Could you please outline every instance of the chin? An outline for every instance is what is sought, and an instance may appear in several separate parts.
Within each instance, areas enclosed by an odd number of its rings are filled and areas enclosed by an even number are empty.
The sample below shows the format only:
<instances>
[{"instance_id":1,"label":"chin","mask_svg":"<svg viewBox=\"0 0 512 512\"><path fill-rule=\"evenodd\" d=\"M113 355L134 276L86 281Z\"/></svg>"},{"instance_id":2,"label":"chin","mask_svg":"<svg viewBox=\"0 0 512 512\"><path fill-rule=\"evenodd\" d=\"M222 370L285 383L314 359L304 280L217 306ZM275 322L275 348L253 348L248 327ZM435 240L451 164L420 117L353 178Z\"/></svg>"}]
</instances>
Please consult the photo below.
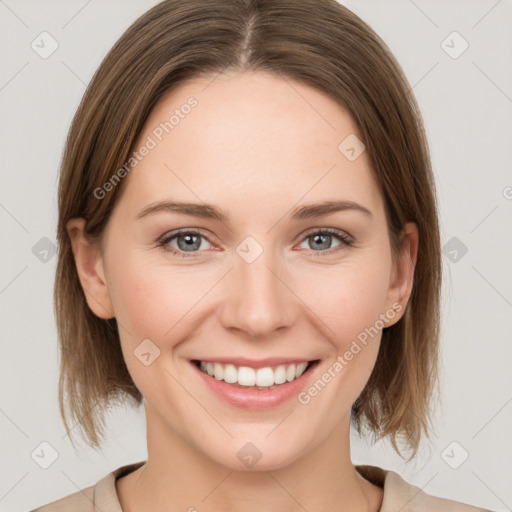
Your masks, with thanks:
<instances>
[{"instance_id":1,"label":"chin","mask_svg":"<svg viewBox=\"0 0 512 512\"><path fill-rule=\"evenodd\" d=\"M298 459L301 453L306 447L301 445L300 447L293 443L289 436L287 444L283 444L279 438L271 439L272 435L268 436L274 427L265 426L260 435L237 436L229 439L228 443L219 441L215 446L210 446L204 448L203 453L215 462L235 471L265 471L278 470L287 467Z\"/></svg>"}]
</instances>

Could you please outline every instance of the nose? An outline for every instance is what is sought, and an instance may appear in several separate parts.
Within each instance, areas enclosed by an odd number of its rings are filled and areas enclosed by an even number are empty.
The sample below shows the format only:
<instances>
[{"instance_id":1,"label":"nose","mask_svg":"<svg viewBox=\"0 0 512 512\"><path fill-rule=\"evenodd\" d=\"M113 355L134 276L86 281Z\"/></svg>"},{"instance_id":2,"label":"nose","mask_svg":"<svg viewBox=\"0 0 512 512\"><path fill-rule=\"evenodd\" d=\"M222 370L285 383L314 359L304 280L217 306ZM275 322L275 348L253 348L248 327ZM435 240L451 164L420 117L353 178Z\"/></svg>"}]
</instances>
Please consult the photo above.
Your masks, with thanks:
<instances>
[{"instance_id":1,"label":"nose","mask_svg":"<svg viewBox=\"0 0 512 512\"><path fill-rule=\"evenodd\" d=\"M289 283L290 277L284 265L279 265L278 259L274 256L271 250L264 250L257 259L249 263L237 255L234 259L234 267L228 276L225 286L225 300L221 309L221 322L226 329L243 331L249 338L260 339L272 337L274 331L281 330L292 325L299 313L299 306L300 302L293 292Z\"/></svg>"}]
</instances>

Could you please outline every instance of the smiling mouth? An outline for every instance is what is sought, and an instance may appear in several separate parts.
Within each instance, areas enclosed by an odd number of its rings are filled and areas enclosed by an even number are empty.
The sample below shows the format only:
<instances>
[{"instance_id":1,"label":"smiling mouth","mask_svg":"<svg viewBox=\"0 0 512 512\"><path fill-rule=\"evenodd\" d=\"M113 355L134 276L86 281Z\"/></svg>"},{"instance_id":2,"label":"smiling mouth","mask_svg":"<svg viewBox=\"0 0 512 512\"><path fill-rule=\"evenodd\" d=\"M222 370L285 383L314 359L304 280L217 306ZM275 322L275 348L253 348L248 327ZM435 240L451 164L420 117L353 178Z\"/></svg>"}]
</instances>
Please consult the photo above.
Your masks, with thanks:
<instances>
[{"instance_id":1,"label":"smiling mouth","mask_svg":"<svg viewBox=\"0 0 512 512\"><path fill-rule=\"evenodd\" d=\"M200 371L219 381L223 381L235 387L249 389L268 390L298 379L312 368L318 364L320 359L296 363L289 363L273 366L269 366L256 369L248 366L238 366L233 364L195 360L191 361Z\"/></svg>"}]
</instances>

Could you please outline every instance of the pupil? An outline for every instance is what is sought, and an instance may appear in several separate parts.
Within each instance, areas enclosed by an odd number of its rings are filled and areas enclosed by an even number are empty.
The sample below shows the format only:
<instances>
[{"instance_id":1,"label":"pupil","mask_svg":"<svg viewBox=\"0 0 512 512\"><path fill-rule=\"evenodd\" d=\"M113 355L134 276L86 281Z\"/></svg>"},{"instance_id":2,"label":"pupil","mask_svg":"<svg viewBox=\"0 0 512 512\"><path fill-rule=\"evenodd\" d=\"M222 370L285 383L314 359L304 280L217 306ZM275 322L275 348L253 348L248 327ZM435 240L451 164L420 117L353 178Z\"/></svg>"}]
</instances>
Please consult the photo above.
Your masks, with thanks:
<instances>
[{"instance_id":1,"label":"pupil","mask_svg":"<svg viewBox=\"0 0 512 512\"><path fill-rule=\"evenodd\" d=\"M318 235L314 235L315 244L318 241L320 241L320 244L321 248L328 249L330 244L328 242L330 241L331 235L327 235L317 234ZM323 239L324 243L322 245L322 241ZM327 239L327 243L325 242ZM318 244L317 247L318 249Z\"/></svg>"},{"instance_id":2,"label":"pupil","mask_svg":"<svg viewBox=\"0 0 512 512\"><path fill-rule=\"evenodd\" d=\"M200 245L200 240L198 236L194 234L186 234L180 236L182 237L178 237L178 244L180 247L180 249L190 249L188 248L198 249ZM185 239L185 244L181 244L181 240ZM194 238L196 239L194 242ZM198 242L199 239L199 244Z\"/></svg>"}]
</instances>

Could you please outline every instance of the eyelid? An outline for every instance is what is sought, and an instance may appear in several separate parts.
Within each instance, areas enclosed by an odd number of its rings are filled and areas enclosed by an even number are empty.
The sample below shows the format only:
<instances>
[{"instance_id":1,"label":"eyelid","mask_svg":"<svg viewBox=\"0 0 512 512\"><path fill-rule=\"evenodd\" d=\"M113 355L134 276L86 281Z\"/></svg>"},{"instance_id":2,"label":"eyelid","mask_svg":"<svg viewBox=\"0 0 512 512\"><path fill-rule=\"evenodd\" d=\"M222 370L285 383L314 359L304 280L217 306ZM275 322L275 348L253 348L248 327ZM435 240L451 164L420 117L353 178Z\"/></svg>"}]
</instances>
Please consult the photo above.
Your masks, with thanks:
<instances>
[{"instance_id":1,"label":"eyelid","mask_svg":"<svg viewBox=\"0 0 512 512\"><path fill-rule=\"evenodd\" d=\"M310 250L313 256L320 256L330 254L337 251L341 246L349 247L355 243L355 238L345 231L336 228L322 227L311 228L311 229L300 235L299 243L316 234L328 234L333 236L340 241L340 246L334 247L323 251L316 251ZM201 253L209 251L192 251L189 253L168 246L170 241L181 234L193 233L199 235L211 243L209 237L204 234L204 230L200 228L181 228L164 234L158 241L158 246L167 251L175 255L186 258L189 257L191 258L198 257Z\"/></svg>"},{"instance_id":2,"label":"eyelid","mask_svg":"<svg viewBox=\"0 0 512 512\"><path fill-rule=\"evenodd\" d=\"M169 242L173 239L181 234L193 233L199 235L205 239L211 244L213 244L208 237L201 228L181 228L169 232L160 237L157 242L157 246L162 248L164 250L176 255L186 257L191 257L193 258L202 253L208 251L193 251L187 254L185 251L181 251L169 246Z\"/></svg>"},{"instance_id":3,"label":"eyelid","mask_svg":"<svg viewBox=\"0 0 512 512\"><path fill-rule=\"evenodd\" d=\"M305 238L318 233L326 233L339 236L346 239L352 243L355 241L354 237L347 232L347 231L336 228L323 227L321 228L312 228L301 235L300 242Z\"/></svg>"},{"instance_id":4,"label":"eyelid","mask_svg":"<svg viewBox=\"0 0 512 512\"><path fill-rule=\"evenodd\" d=\"M339 251L355 245L355 239L349 234L346 231L335 228L323 227L325 228L314 228L301 235L299 243L301 243L311 236L318 234L327 234L336 238L340 243L339 245L322 251L306 250L306 253L313 258L328 257L338 253Z\"/></svg>"}]
</instances>

